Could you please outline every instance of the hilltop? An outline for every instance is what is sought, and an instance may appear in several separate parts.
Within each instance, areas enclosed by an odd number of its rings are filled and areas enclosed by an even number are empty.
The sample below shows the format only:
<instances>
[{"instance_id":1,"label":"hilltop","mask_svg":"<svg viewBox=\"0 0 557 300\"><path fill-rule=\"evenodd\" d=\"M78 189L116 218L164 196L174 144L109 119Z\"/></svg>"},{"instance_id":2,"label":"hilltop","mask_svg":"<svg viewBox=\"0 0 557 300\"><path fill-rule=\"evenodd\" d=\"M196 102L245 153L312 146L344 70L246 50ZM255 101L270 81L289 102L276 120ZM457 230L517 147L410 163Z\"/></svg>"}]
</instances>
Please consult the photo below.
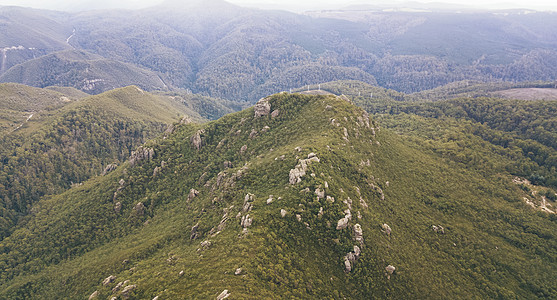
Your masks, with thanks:
<instances>
[{"instance_id":1,"label":"hilltop","mask_svg":"<svg viewBox=\"0 0 557 300\"><path fill-rule=\"evenodd\" d=\"M366 112L350 103L345 96L288 94L283 93L261 99L254 107L205 124L174 124L166 134L137 148L126 162L110 173L92 179L59 195L43 199L33 206L32 212L0 245L1 282L0 297L19 299L60 297L67 298L163 298L167 299L231 297L236 298L410 298L550 298L556 295L555 276L555 217L535 212L521 201L523 191L505 174L486 174L439 157L429 149L379 126Z\"/></svg>"}]
</instances>

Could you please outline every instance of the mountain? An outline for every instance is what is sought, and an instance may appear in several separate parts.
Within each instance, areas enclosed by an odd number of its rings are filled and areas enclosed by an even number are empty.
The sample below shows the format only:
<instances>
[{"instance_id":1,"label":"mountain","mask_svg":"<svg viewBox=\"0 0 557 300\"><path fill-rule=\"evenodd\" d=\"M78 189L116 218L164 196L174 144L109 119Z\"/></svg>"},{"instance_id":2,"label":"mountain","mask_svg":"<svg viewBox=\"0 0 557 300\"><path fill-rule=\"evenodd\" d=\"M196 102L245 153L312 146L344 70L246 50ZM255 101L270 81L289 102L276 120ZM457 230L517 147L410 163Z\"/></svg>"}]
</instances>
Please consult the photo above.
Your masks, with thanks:
<instances>
[{"instance_id":1,"label":"mountain","mask_svg":"<svg viewBox=\"0 0 557 300\"><path fill-rule=\"evenodd\" d=\"M0 172L0 239L10 233L15 223L30 212L32 205L40 199L58 194L72 186L78 185L90 178L111 170L128 158L134 149L148 140L164 132L174 122L186 117L185 121L207 121L199 112L208 117L218 117L233 111L220 101L194 95L152 95L134 86L114 90L99 95L86 97L70 89L63 89L64 94L47 89L40 89L14 84L0 84L0 159L3 163Z\"/></svg>"},{"instance_id":2,"label":"mountain","mask_svg":"<svg viewBox=\"0 0 557 300\"><path fill-rule=\"evenodd\" d=\"M154 7L136 10L111 10L59 13L18 8L18 23L32 23L40 17L52 23L44 28L54 28L43 34L61 45L56 51L72 47L77 51L85 51L104 57L104 63L92 63L87 56L80 58L80 70L97 66L96 76L108 83L95 93L123 85L134 84L146 90L165 88L187 89L197 94L253 103L266 95L307 85L345 79L357 80L406 93L420 92L462 81L499 82L553 81L557 76L556 64L557 38L555 13L518 10L512 11L477 11L450 9L423 11L388 10L373 7L359 10L313 11L303 15L285 12L244 8L222 1L180 3L168 1ZM83 70L75 75L67 70L69 62L65 59L53 60L51 56L48 61L52 69L61 71L64 75L47 77L36 69L37 63L25 64L4 63L4 73L16 67L15 74L4 80L32 84L27 78L37 78L51 85L65 85L80 88L85 87ZM35 58L53 53L55 46L39 45ZM5 47L29 47L25 43L26 32ZM116 81L107 70L124 71L116 72L123 82ZM17 59L17 63L34 58L29 54ZM6 49L8 63L15 52ZM0 10L0 16L10 14ZM128 74L138 74L137 80Z\"/></svg>"},{"instance_id":3,"label":"mountain","mask_svg":"<svg viewBox=\"0 0 557 300\"><path fill-rule=\"evenodd\" d=\"M137 148L127 161L105 176L99 176L56 196L45 198L33 205L31 212L0 245L1 284L0 297L9 299L90 298L182 299L187 298L347 298L351 299L388 298L552 298L557 294L555 256L555 214L538 212L522 201L526 192L509 173L475 169L436 152L416 138L401 137L391 130L382 128L361 109L350 103L345 96L324 95L320 96L281 93L262 99L256 106L205 124L176 124L164 135ZM488 157L499 157L495 151Z\"/></svg>"},{"instance_id":4,"label":"mountain","mask_svg":"<svg viewBox=\"0 0 557 300\"><path fill-rule=\"evenodd\" d=\"M148 91L157 90L168 90L168 87L160 76L153 72L133 65L111 60L79 50L67 50L61 52L57 52L34 59L13 67L0 76L0 82L14 82L42 88L52 86L72 87L90 94L99 94L117 88L134 85Z\"/></svg>"},{"instance_id":5,"label":"mountain","mask_svg":"<svg viewBox=\"0 0 557 300\"><path fill-rule=\"evenodd\" d=\"M6 7L2 6L0 9L0 52L1 57L0 64L0 75L13 66L31 59L50 53L71 48L65 41L72 33L72 29L71 25L60 20L64 14L60 13L16 7Z\"/></svg>"}]
</instances>

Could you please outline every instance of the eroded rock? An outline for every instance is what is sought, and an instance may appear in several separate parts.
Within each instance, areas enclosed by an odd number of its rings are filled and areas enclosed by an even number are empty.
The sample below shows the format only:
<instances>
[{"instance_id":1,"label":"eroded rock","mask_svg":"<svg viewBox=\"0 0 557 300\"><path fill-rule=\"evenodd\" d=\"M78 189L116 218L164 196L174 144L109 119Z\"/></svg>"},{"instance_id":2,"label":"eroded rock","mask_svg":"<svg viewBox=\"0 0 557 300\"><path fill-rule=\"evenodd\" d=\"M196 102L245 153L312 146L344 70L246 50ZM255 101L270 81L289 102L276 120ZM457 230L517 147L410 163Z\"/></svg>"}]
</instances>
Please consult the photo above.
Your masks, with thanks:
<instances>
[{"instance_id":1,"label":"eroded rock","mask_svg":"<svg viewBox=\"0 0 557 300\"><path fill-rule=\"evenodd\" d=\"M255 104L254 109L254 117L256 118L268 115L271 111L271 105L269 102L269 98L262 98Z\"/></svg>"},{"instance_id":2,"label":"eroded rock","mask_svg":"<svg viewBox=\"0 0 557 300\"><path fill-rule=\"evenodd\" d=\"M203 141L202 140L201 135L205 133L205 130L201 129L202 130L198 130L191 138L191 141L194 147L198 150L200 150L201 149L203 145Z\"/></svg>"},{"instance_id":3,"label":"eroded rock","mask_svg":"<svg viewBox=\"0 0 557 300\"><path fill-rule=\"evenodd\" d=\"M230 295L229 291L225 289L222 293L218 295L216 299L219 300L221 300L229 297Z\"/></svg>"},{"instance_id":4,"label":"eroded rock","mask_svg":"<svg viewBox=\"0 0 557 300\"><path fill-rule=\"evenodd\" d=\"M341 230L347 228L348 224L351 219L352 216L350 210L346 210L345 213L345 217L341 219L338 221L336 229L339 230Z\"/></svg>"},{"instance_id":5,"label":"eroded rock","mask_svg":"<svg viewBox=\"0 0 557 300\"><path fill-rule=\"evenodd\" d=\"M360 224L355 224L353 228L354 230L355 240L361 244L359 245L362 245L364 241L363 236L363 232Z\"/></svg>"},{"instance_id":6,"label":"eroded rock","mask_svg":"<svg viewBox=\"0 0 557 300\"><path fill-rule=\"evenodd\" d=\"M146 160L150 160L153 158L154 154L154 149L141 146L135 151L133 151L129 159L129 162L132 167L136 165L140 162Z\"/></svg>"}]
</instances>

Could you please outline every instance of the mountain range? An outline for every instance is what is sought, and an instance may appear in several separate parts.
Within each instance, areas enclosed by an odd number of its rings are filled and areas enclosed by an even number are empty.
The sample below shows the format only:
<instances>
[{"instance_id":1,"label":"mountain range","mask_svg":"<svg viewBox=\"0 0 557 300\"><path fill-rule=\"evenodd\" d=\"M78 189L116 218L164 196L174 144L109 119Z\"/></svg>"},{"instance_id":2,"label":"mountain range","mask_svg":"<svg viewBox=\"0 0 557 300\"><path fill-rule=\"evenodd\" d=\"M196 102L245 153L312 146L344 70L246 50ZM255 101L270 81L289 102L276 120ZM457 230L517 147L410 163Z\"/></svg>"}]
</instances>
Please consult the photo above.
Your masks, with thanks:
<instances>
[{"instance_id":1,"label":"mountain range","mask_svg":"<svg viewBox=\"0 0 557 300\"><path fill-rule=\"evenodd\" d=\"M0 299L373 299L557 299L557 99L554 13L524 10L506 11L457 11L446 8L423 10L364 6L299 14L243 8L220 0L183 2L171 0L150 9L61 12L0 6L0 50L0 160Z\"/></svg>"},{"instance_id":2,"label":"mountain range","mask_svg":"<svg viewBox=\"0 0 557 300\"><path fill-rule=\"evenodd\" d=\"M23 83L38 87L50 86L60 76L63 83L90 93L98 93L127 85L136 79L141 88L148 90L185 89L208 96L245 101L253 103L263 96L301 86L339 80L358 80L407 93L426 90L463 80L518 82L555 79L556 19L553 12L519 11L493 11L475 12L443 11L421 12L389 11L375 8L312 12L303 15L285 12L251 9L216 0L208 2L191 1L185 3L168 1L158 6L139 10L111 10L68 13L10 7L0 8L0 14L5 28L1 44L3 55L0 81ZM79 65L77 75L67 71L70 62ZM54 75L38 71L45 63L53 69ZM114 69L124 71L114 79Z\"/></svg>"}]
</instances>

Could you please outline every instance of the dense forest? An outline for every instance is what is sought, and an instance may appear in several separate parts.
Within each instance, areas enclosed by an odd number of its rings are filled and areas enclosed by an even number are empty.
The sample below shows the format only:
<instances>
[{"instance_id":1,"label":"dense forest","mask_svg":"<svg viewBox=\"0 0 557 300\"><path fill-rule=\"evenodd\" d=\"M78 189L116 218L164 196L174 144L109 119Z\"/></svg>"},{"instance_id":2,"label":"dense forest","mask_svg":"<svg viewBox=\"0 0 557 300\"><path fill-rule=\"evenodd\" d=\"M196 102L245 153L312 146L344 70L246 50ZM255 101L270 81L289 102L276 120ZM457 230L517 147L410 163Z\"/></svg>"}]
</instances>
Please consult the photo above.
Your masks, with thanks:
<instances>
[{"instance_id":1,"label":"dense forest","mask_svg":"<svg viewBox=\"0 0 557 300\"><path fill-rule=\"evenodd\" d=\"M12 7L0 7L0 15L9 20L26 20L28 25L16 27L23 34L2 33L5 58L0 69L0 82L17 82L39 87L53 85L68 85L94 94L130 84L149 90L187 89L199 94L253 103L266 95L297 88L304 85L323 83L336 80L357 80L406 93L420 92L460 81L497 82L552 81L557 77L556 60L557 40L552 29L557 26L553 14L548 12L442 12L390 12L374 9L320 12L309 12L305 15L276 11L257 10L236 6L223 1L180 3L169 1L158 6L140 10L124 11L67 13L42 11ZM46 27L37 32L33 28Z\"/></svg>"}]
</instances>

